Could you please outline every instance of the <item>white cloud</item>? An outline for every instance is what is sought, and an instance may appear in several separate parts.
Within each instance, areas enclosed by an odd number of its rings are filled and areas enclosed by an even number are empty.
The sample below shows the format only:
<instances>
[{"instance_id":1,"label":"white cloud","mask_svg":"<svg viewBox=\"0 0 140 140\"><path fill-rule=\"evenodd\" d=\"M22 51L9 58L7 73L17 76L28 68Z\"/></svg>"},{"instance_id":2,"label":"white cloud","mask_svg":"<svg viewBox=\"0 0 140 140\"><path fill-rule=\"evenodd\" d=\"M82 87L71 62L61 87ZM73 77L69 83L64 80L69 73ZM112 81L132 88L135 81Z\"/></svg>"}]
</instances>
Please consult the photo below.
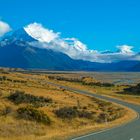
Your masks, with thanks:
<instances>
[{"instance_id":1,"label":"white cloud","mask_svg":"<svg viewBox=\"0 0 140 140\"><path fill-rule=\"evenodd\" d=\"M86 51L87 50L87 46L78 40L79 39L73 38L66 38L63 40L68 41L69 41L69 45L72 46L74 46L77 50L82 51Z\"/></svg>"},{"instance_id":2,"label":"white cloud","mask_svg":"<svg viewBox=\"0 0 140 140\"><path fill-rule=\"evenodd\" d=\"M133 54L135 52L132 51L133 47L134 46L122 45L121 46L117 46L117 47L121 53L126 54Z\"/></svg>"},{"instance_id":3,"label":"white cloud","mask_svg":"<svg viewBox=\"0 0 140 140\"><path fill-rule=\"evenodd\" d=\"M104 63L111 62L115 62L123 60L140 60L140 59L139 55L137 55L132 51L133 47L134 46L125 45L117 46L118 51L114 52L107 51L105 52L100 52L96 50L89 50L86 45L77 39L75 38L61 38L59 34L61 33L56 33L52 30L45 28L40 24L36 23L34 23L29 25L24 28L25 30L29 35L39 41L31 42L30 41L30 45L35 46L40 48L51 49L55 50L56 51L62 52L68 55L72 58L75 59L80 59L95 62L100 62Z\"/></svg>"},{"instance_id":4,"label":"white cloud","mask_svg":"<svg viewBox=\"0 0 140 140\"><path fill-rule=\"evenodd\" d=\"M32 37L40 41L41 42L47 42L48 43L55 39L59 37L59 33L54 33L53 30L49 30L45 28L40 24L36 23L32 23L32 24L27 25L29 26L24 27L25 31Z\"/></svg>"},{"instance_id":5,"label":"white cloud","mask_svg":"<svg viewBox=\"0 0 140 140\"><path fill-rule=\"evenodd\" d=\"M11 30L11 26L10 28L9 24L5 23L7 22L0 21L0 37L3 36L3 35Z\"/></svg>"}]
</instances>

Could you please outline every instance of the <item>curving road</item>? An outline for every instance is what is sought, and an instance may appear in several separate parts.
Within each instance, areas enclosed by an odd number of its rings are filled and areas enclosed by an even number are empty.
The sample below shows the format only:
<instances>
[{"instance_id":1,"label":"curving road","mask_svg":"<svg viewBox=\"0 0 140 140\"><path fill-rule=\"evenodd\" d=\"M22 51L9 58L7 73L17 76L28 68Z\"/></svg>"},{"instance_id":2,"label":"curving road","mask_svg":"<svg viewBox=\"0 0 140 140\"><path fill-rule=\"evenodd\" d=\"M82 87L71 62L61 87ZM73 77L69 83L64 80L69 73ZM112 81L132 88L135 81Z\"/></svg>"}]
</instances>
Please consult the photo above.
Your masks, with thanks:
<instances>
[{"instance_id":1,"label":"curving road","mask_svg":"<svg viewBox=\"0 0 140 140\"><path fill-rule=\"evenodd\" d=\"M106 97L101 95L94 94L87 91L80 90L78 89L72 88L65 86L61 86L61 85L50 82L47 82L47 83L52 85L61 87L67 90L72 91L77 93L86 95L91 96L98 98L107 100L115 103L120 104L127 107L132 109L138 113L138 115L136 119L124 125L121 125L121 126L96 132L82 136L75 138L71 139L74 140L140 140L140 120L139 116L140 112L140 106L121 101L110 97Z\"/></svg>"}]
</instances>

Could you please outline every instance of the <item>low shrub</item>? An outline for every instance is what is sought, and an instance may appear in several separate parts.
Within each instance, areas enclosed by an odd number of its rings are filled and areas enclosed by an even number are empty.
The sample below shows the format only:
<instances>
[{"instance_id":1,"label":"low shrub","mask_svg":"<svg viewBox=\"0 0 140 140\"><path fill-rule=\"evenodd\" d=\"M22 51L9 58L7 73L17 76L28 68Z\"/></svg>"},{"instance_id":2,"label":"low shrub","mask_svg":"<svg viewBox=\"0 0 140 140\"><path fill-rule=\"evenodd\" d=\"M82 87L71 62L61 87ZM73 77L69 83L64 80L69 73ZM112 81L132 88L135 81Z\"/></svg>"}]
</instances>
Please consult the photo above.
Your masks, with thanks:
<instances>
[{"instance_id":1,"label":"low shrub","mask_svg":"<svg viewBox=\"0 0 140 140\"><path fill-rule=\"evenodd\" d=\"M101 100L97 98L94 98L93 96L92 100L96 103L98 104L99 108L101 107L105 107L113 105L112 104L112 103L107 101Z\"/></svg>"},{"instance_id":2,"label":"low shrub","mask_svg":"<svg viewBox=\"0 0 140 140\"><path fill-rule=\"evenodd\" d=\"M20 91L16 91L13 93L9 96L8 95L8 99L16 104L27 103L29 103L35 106L36 107L44 106L45 105L49 103L52 103L52 99L50 98L45 98L41 96L35 96L30 94L26 94L25 92Z\"/></svg>"},{"instance_id":3,"label":"low shrub","mask_svg":"<svg viewBox=\"0 0 140 140\"><path fill-rule=\"evenodd\" d=\"M130 94L140 94L140 83L138 83L138 84L134 86L130 86L130 87L124 89L124 92L126 92Z\"/></svg>"},{"instance_id":4,"label":"low shrub","mask_svg":"<svg viewBox=\"0 0 140 140\"><path fill-rule=\"evenodd\" d=\"M109 114L108 121L112 121L121 117L123 117L126 112L123 108L118 108L114 109L116 108L113 109L108 111Z\"/></svg>"},{"instance_id":5,"label":"low shrub","mask_svg":"<svg viewBox=\"0 0 140 140\"><path fill-rule=\"evenodd\" d=\"M107 122L108 118L109 117L107 113L100 113L98 116L97 121L98 123L102 123Z\"/></svg>"},{"instance_id":6,"label":"low shrub","mask_svg":"<svg viewBox=\"0 0 140 140\"><path fill-rule=\"evenodd\" d=\"M124 116L125 112L125 110L121 108L110 108L110 109L109 111L109 107L108 110L104 111L104 112L99 114L97 120L98 123L108 122L113 121Z\"/></svg>"},{"instance_id":7,"label":"low shrub","mask_svg":"<svg viewBox=\"0 0 140 140\"><path fill-rule=\"evenodd\" d=\"M59 76L50 76L52 75L48 76L49 79L54 80L64 81L73 82L78 82L83 84L83 85L98 86L107 87L111 87L115 85L111 83L102 83L98 81L92 77L84 77L80 78L82 77L78 78L74 78Z\"/></svg>"},{"instance_id":8,"label":"low shrub","mask_svg":"<svg viewBox=\"0 0 140 140\"><path fill-rule=\"evenodd\" d=\"M4 81L8 78L6 76L0 76L0 81Z\"/></svg>"},{"instance_id":9,"label":"low shrub","mask_svg":"<svg viewBox=\"0 0 140 140\"><path fill-rule=\"evenodd\" d=\"M82 83L85 85L93 85L98 83L98 81L91 77L83 77L82 79Z\"/></svg>"},{"instance_id":10,"label":"low shrub","mask_svg":"<svg viewBox=\"0 0 140 140\"><path fill-rule=\"evenodd\" d=\"M11 107L10 106L6 106L3 110L2 109L0 114L3 116L6 116L12 112L13 111Z\"/></svg>"},{"instance_id":11,"label":"low shrub","mask_svg":"<svg viewBox=\"0 0 140 140\"><path fill-rule=\"evenodd\" d=\"M107 87L113 87L115 85L112 83L102 83L102 86Z\"/></svg>"},{"instance_id":12,"label":"low shrub","mask_svg":"<svg viewBox=\"0 0 140 140\"><path fill-rule=\"evenodd\" d=\"M27 83L27 81L21 80L11 80L15 83Z\"/></svg>"},{"instance_id":13,"label":"low shrub","mask_svg":"<svg viewBox=\"0 0 140 140\"><path fill-rule=\"evenodd\" d=\"M92 119L93 115L93 113L92 112L84 111L86 110L82 111L79 111L78 114L79 118L83 118Z\"/></svg>"},{"instance_id":14,"label":"low shrub","mask_svg":"<svg viewBox=\"0 0 140 140\"><path fill-rule=\"evenodd\" d=\"M72 78L60 76L51 76L51 75L47 77L51 80L67 81L70 82L81 82L81 78Z\"/></svg>"},{"instance_id":15,"label":"low shrub","mask_svg":"<svg viewBox=\"0 0 140 140\"><path fill-rule=\"evenodd\" d=\"M63 119L72 119L77 117L81 118L85 118L90 119L92 118L92 113L84 110L79 110L75 107L64 107L62 108L61 108L55 111L56 116Z\"/></svg>"},{"instance_id":16,"label":"low shrub","mask_svg":"<svg viewBox=\"0 0 140 140\"><path fill-rule=\"evenodd\" d=\"M70 107L65 107L61 108L55 111L55 113L57 116L58 117L64 119L72 119L78 116L78 110L76 108Z\"/></svg>"},{"instance_id":17,"label":"low shrub","mask_svg":"<svg viewBox=\"0 0 140 140\"><path fill-rule=\"evenodd\" d=\"M43 111L32 108L34 107L26 106L28 107L24 107L20 108L17 110L18 114L19 117L24 119L34 121L45 124L50 124L51 123L50 119L47 115L47 113L46 115Z\"/></svg>"},{"instance_id":18,"label":"low shrub","mask_svg":"<svg viewBox=\"0 0 140 140\"><path fill-rule=\"evenodd\" d=\"M91 77L83 77L82 80L82 84L85 85L96 86L107 87L111 87L115 85L111 83L102 83Z\"/></svg>"},{"instance_id":19,"label":"low shrub","mask_svg":"<svg viewBox=\"0 0 140 140\"><path fill-rule=\"evenodd\" d=\"M17 83L27 83L27 81L15 79L11 79L5 76L0 76L0 81L7 81Z\"/></svg>"}]
</instances>

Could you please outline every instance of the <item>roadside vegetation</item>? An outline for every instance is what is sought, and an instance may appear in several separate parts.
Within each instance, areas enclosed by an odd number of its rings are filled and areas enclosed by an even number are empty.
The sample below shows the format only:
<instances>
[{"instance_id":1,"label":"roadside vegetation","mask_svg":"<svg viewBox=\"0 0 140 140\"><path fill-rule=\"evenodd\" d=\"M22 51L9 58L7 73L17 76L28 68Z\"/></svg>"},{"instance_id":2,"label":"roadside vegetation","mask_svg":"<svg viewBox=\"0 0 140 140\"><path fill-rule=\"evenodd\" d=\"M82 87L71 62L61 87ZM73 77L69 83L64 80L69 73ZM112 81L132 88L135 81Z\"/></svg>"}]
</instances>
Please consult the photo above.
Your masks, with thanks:
<instances>
[{"instance_id":1,"label":"roadside vegetation","mask_svg":"<svg viewBox=\"0 0 140 140\"><path fill-rule=\"evenodd\" d=\"M59 76L51 76L53 75L47 77L51 80L66 81L71 82L75 82L80 83L84 85L96 86L103 87L111 87L115 85L111 83L101 82L96 80L92 77L87 76L89 77L82 77L74 78Z\"/></svg>"},{"instance_id":2,"label":"roadside vegetation","mask_svg":"<svg viewBox=\"0 0 140 140\"><path fill-rule=\"evenodd\" d=\"M38 110L30 106L26 106L28 107L22 107L17 110L17 111L19 118L21 118L29 120L34 121L45 124L46 126L46 124L50 124L51 123L50 118L47 116L48 115L43 112L44 111Z\"/></svg>"},{"instance_id":3,"label":"roadside vegetation","mask_svg":"<svg viewBox=\"0 0 140 140\"><path fill-rule=\"evenodd\" d=\"M140 83L139 83L136 85L130 86L126 88L124 88L124 93L133 94L140 95Z\"/></svg>"},{"instance_id":4,"label":"roadside vegetation","mask_svg":"<svg viewBox=\"0 0 140 140\"><path fill-rule=\"evenodd\" d=\"M55 111L56 116L63 119L72 119L77 118L75 117L82 118L93 119L93 114L95 113L91 112L85 110L87 109L80 109L82 110L78 109L75 105L75 107L64 107L59 109Z\"/></svg>"},{"instance_id":5,"label":"roadside vegetation","mask_svg":"<svg viewBox=\"0 0 140 140\"><path fill-rule=\"evenodd\" d=\"M65 84L78 85L85 87L112 88L115 86L109 83L96 81L94 78L88 77L81 77L75 80L73 78L67 79L59 77L55 78L46 74L39 74L21 73L13 71L1 70L0 73L0 136L0 140L23 140L27 139L34 140L44 140L65 139L76 134L80 134L83 132L87 132L92 130L96 130L112 126L120 123L120 121L126 121L126 115L129 111L120 106L106 101L91 97L74 93L65 89L51 85L46 82L50 81L54 81L54 83L64 82Z\"/></svg>"},{"instance_id":6,"label":"roadside vegetation","mask_svg":"<svg viewBox=\"0 0 140 140\"><path fill-rule=\"evenodd\" d=\"M52 103L52 99L50 98L46 98L48 97L44 98L43 96L36 96L29 94L27 94L23 91L15 91L15 92L10 94L10 96L8 96L8 99L16 104L27 103L33 105L35 107L41 107L46 106L51 103Z\"/></svg>"},{"instance_id":7,"label":"roadside vegetation","mask_svg":"<svg viewBox=\"0 0 140 140\"><path fill-rule=\"evenodd\" d=\"M124 101L140 105L140 88L139 73L102 73L86 74L81 73L79 74L55 74L55 78L57 76L68 78L76 78L86 77L82 79L86 80L85 81L85 84L84 84L80 82L73 82L57 80L52 80L53 82L57 81L57 83L72 87L80 89L87 90L94 93L105 95L120 99ZM92 84L95 83L99 83L106 83L107 85L108 86L103 86L96 84ZM97 78L93 78L93 76L89 76L89 75L93 75ZM50 76L54 76L52 75L50 74ZM126 79L123 78L127 77L126 78ZM101 80L96 80L99 79ZM117 83L116 81L117 78ZM130 82L131 80L131 84ZM101 82L102 81L104 82ZM129 82L126 82L127 81Z\"/></svg>"}]
</instances>

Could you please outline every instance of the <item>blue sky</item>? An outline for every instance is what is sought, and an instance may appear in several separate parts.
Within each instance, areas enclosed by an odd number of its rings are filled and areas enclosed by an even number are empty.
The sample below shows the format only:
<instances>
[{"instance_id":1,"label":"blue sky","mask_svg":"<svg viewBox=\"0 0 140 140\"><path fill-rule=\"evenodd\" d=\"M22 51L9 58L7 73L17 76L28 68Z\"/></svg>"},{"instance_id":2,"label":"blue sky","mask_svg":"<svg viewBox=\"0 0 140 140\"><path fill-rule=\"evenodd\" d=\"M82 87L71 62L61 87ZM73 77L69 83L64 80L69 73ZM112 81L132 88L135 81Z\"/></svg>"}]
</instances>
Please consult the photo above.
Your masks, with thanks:
<instances>
[{"instance_id":1,"label":"blue sky","mask_svg":"<svg viewBox=\"0 0 140 140\"><path fill-rule=\"evenodd\" d=\"M12 29L16 29L26 25L33 22L38 22L43 24L44 26L57 32L62 32L61 37L75 37L77 38L87 45L89 49L100 50L98 51L109 50L116 50L115 46L122 45L127 45L134 46L134 51L139 51L140 49L140 0L0 0L0 19L8 23L12 28Z\"/></svg>"}]
</instances>

